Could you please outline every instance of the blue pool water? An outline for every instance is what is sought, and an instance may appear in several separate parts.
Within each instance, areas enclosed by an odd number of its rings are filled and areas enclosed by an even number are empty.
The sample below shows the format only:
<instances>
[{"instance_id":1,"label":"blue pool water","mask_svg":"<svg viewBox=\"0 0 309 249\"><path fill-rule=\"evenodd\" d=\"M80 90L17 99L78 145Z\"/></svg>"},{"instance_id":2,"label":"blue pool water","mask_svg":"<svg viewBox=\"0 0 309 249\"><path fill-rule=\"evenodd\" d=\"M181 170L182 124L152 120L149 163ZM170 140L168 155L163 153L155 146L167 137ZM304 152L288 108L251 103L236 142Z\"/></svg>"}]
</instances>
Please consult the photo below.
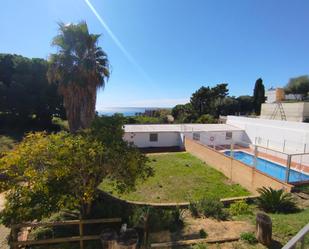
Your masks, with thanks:
<instances>
[{"instance_id":1,"label":"blue pool water","mask_svg":"<svg viewBox=\"0 0 309 249\"><path fill-rule=\"evenodd\" d=\"M257 169L273 177L282 181L285 181L286 168L280 165L267 160L261 158L257 158ZM240 151L235 151L234 154L234 158L250 166L253 166L254 162L254 156L250 154ZM293 182L304 181L309 180L309 175L304 174L291 169L290 172L289 182ZM224 154L228 156L231 156L231 151L225 151Z\"/></svg>"}]
</instances>

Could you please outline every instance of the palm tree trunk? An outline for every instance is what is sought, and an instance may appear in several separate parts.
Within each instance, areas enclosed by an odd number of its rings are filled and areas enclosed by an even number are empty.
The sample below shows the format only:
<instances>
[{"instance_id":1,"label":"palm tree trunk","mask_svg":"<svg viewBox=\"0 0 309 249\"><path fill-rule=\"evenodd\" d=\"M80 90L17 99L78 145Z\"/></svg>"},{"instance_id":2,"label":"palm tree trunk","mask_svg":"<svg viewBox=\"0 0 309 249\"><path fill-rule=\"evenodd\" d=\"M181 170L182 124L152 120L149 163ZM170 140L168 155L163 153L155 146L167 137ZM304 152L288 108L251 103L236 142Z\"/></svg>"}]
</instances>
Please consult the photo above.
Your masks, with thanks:
<instances>
[{"instance_id":1,"label":"palm tree trunk","mask_svg":"<svg viewBox=\"0 0 309 249\"><path fill-rule=\"evenodd\" d=\"M96 88L94 87L89 87L85 90L87 91L82 98L81 106L80 111L80 126L82 129L86 129L89 128L95 116L96 93Z\"/></svg>"}]
</instances>

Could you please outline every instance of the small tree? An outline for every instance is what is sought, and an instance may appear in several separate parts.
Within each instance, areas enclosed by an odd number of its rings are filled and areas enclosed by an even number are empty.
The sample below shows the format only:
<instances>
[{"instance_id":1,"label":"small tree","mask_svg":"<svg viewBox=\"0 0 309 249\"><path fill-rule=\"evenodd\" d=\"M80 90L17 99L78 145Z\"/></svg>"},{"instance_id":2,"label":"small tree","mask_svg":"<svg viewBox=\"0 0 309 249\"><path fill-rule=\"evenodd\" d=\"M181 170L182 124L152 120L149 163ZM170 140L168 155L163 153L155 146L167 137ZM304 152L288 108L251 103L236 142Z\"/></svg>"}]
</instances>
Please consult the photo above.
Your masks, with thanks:
<instances>
[{"instance_id":1,"label":"small tree","mask_svg":"<svg viewBox=\"0 0 309 249\"><path fill-rule=\"evenodd\" d=\"M254 108L255 113L258 115L260 115L261 109L261 104L265 102L265 88L263 84L263 81L260 77L259 79L257 79L255 84L253 96Z\"/></svg>"},{"instance_id":2,"label":"small tree","mask_svg":"<svg viewBox=\"0 0 309 249\"><path fill-rule=\"evenodd\" d=\"M15 150L9 152L0 160L1 170L7 177L6 181L1 183L1 190L10 189L7 195L7 202L1 218L6 226L12 223L42 219L64 208L79 209L81 216L85 217L89 213L93 201L97 195L97 187L105 179L109 178L114 180L120 190L133 188L138 179L143 179L151 175L152 170L146 162L147 158L136 149L122 140L120 128L114 128L109 124L118 122L112 119L105 122L99 120L91 130L76 134L61 132L56 134L36 133L27 135ZM101 136L110 132L110 136L104 140L100 140ZM110 130L115 129L113 134Z\"/></svg>"},{"instance_id":3,"label":"small tree","mask_svg":"<svg viewBox=\"0 0 309 249\"><path fill-rule=\"evenodd\" d=\"M217 123L217 121L212 115L206 114L204 114L202 115L198 118L196 122L199 123L211 124L212 123Z\"/></svg>"}]
</instances>

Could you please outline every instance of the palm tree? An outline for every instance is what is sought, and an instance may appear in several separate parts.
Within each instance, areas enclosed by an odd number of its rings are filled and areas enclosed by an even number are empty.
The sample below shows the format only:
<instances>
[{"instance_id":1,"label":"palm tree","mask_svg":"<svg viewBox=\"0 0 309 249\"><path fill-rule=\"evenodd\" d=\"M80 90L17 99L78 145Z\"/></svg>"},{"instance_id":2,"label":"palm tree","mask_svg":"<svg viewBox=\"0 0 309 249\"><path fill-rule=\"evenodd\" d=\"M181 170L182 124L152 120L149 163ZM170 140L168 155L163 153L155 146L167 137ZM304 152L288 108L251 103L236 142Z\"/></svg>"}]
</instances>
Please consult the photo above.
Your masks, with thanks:
<instances>
[{"instance_id":1,"label":"palm tree","mask_svg":"<svg viewBox=\"0 0 309 249\"><path fill-rule=\"evenodd\" d=\"M56 54L51 54L49 58L49 69L47 75L49 82L57 84L59 93L63 96L64 105L71 132L75 132L80 129L88 128L95 116L96 93L99 88L104 86L110 75L109 68L109 62L106 54L98 44L99 35L89 33L86 22L81 22L77 24L59 24L59 34L53 38L52 45L56 46L58 50Z\"/></svg>"}]
</instances>

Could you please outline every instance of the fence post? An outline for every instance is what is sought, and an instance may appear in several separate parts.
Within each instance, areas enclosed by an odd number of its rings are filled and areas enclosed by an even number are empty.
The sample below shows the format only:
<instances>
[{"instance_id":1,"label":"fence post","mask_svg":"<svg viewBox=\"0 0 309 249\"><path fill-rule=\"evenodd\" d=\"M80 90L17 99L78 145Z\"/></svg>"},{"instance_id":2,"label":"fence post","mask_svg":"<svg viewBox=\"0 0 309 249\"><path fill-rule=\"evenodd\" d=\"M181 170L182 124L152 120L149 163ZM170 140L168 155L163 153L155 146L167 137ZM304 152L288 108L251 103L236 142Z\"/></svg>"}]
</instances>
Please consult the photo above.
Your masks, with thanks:
<instances>
[{"instance_id":1,"label":"fence post","mask_svg":"<svg viewBox=\"0 0 309 249\"><path fill-rule=\"evenodd\" d=\"M287 159L286 172L285 182L288 183L289 181L290 170L291 164L291 155L288 155Z\"/></svg>"},{"instance_id":2,"label":"fence post","mask_svg":"<svg viewBox=\"0 0 309 249\"><path fill-rule=\"evenodd\" d=\"M84 248L84 244L83 241L84 243L82 236L83 238L84 233L83 232L83 224L81 219L79 223L79 227L80 241L80 249L83 249Z\"/></svg>"},{"instance_id":3,"label":"fence post","mask_svg":"<svg viewBox=\"0 0 309 249\"><path fill-rule=\"evenodd\" d=\"M233 159L234 157L234 144L232 140L231 146L230 150L231 148L231 153L230 154Z\"/></svg>"},{"instance_id":4,"label":"fence post","mask_svg":"<svg viewBox=\"0 0 309 249\"><path fill-rule=\"evenodd\" d=\"M305 249L305 237L303 237L301 241L301 249Z\"/></svg>"},{"instance_id":5,"label":"fence post","mask_svg":"<svg viewBox=\"0 0 309 249\"><path fill-rule=\"evenodd\" d=\"M269 148L269 138L267 141L267 148Z\"/></svg>"},{"instance_id":6,"label":"fence post","mask_svg":"<svg viewBox=\"0 0 309 249\"><path fill-rule=\"evenodd\" d=\"M283 152L285 152L286 140L284 138L283 148Z\"/></svg>"},{"instance_id":7,"label":"fence post","mask_svg":"<svg viewBox=\"0 0 309 249\"><path fill-rule=\"evenodd\" d=\"M257 162L258 147L256 144L254 147L254 159L253 166L256 170Z\"/></svg>"},{"instance_id":8,"label":"fence post","mask_svg":"<svg viewBox=\"0 0 309 249\"><path fill-rule=\"evenodd\" d=\"M14 249L18 249L18 245L14 243L18 242L18 230L13 224L11 228L12 242L13 246L11 247Z\"/></svg>"}]
</instances>

